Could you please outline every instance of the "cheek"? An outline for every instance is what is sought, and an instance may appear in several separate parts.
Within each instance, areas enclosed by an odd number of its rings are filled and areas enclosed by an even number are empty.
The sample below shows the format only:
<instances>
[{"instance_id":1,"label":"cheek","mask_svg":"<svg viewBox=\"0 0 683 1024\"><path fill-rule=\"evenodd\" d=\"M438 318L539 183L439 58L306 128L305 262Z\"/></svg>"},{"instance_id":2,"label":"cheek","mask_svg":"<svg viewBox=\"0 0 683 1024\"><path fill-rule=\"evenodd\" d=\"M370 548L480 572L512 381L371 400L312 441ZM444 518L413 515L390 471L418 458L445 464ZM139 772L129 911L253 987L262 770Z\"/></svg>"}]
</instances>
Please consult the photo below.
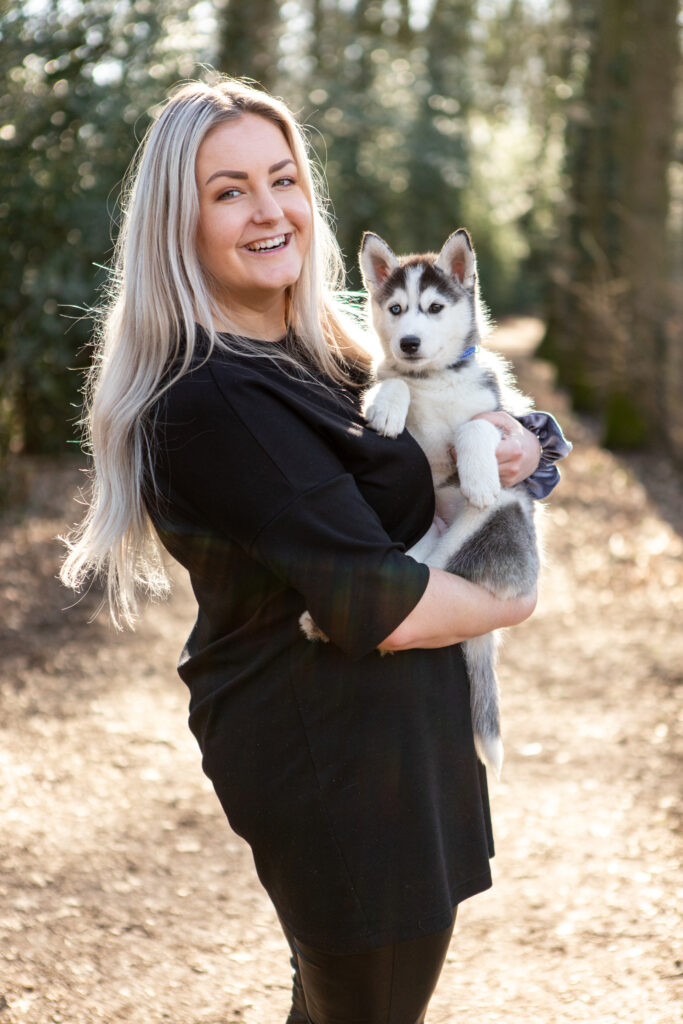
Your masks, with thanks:
<instances>
[{"instance_id":1,"label":"cheek","mask_svg":"<svg viewBox=\"0 0 683 1024\"><path fill-rule=\"evenodd\" d=\"M215 261L217 253L217 235L215 221L212 217L200 216L199 222L197 227L196 242L197 252L202 262L206 265L210 267Z\"/></svg>"},{"instance_id":2,"label":"cheek","mask_svg":"<svg viewBox=\"0 0 683 1024\"><path fill-rule=\"evenodd\" d=\"M234 244L238 241L241 230L239 218L235 217L234 212L225 207L216 207L208 211L200 211L197 233L197 244L198 252L203 253L208 260L219 258L223 255L227 247Z\"/></svg>"},{"instance_id":3,"label":"cheek","mask_svg":"<svg viewBox=\"0 0 683 1024\"><path fill-rule=\"evenodd\" d=\"M391 337L395 331L398 323L397 319L383 310L374 309L372 315L373 325L376 331L384 337Z\"/></svg>"},{"instance_id":4,"label":"cheek","mask_svg":"<svg viewBox=\"0 0 683 1024\"><path fill-rule=\"evenodd\" d=\"M457 316L455 321L461 333L464 334L469 331L473 323L473 310L466 301L460 301L456 309Z\"/></svg>"},{"instance_id":5,"label":"cheek","mask_svg":"<svg viewBox=\"0 0 683 1024\"><path fill-rule=\"evenodd\" d=\"M294 222L299 232L309 239L312 231L312 212L309 204L305 197L301 196L298 202L295 203L290 213L290 217Z\"/></svg>"}]
</instances>

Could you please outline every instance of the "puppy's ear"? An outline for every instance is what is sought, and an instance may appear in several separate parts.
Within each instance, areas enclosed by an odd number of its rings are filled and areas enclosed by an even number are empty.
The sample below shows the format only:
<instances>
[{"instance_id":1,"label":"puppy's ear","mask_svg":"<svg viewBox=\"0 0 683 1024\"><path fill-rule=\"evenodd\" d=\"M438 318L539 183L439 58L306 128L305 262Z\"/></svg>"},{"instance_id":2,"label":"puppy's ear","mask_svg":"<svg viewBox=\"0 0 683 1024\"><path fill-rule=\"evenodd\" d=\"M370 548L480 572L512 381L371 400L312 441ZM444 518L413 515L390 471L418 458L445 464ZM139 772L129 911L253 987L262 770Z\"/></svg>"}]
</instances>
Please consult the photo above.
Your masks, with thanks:
<instances>
[{"instance_id":1,"label":"puppy's ear","mask_svg":"<svg viewBox=\"0 0 683 1024\"><path fill-rule=\"evenodd\" d=\"M436 262L437 266L469 290L475 287L477 275L476 259L469 235L465 229L461 228L449 237L443 247Z\"/></svg>"},{"instance_id":2,"label":"puppy's ear","mask_svg":"<svg viewBox=\"0 0 683 1024\"><path fill-rule=\"evenodd\" d=\"M360 266L366 288L371 292L377 290L387 279L395 268L399 266L399 261L389 246L376 234L366 232L363 236L359 257Z\"/></svg>"}]
</instances>

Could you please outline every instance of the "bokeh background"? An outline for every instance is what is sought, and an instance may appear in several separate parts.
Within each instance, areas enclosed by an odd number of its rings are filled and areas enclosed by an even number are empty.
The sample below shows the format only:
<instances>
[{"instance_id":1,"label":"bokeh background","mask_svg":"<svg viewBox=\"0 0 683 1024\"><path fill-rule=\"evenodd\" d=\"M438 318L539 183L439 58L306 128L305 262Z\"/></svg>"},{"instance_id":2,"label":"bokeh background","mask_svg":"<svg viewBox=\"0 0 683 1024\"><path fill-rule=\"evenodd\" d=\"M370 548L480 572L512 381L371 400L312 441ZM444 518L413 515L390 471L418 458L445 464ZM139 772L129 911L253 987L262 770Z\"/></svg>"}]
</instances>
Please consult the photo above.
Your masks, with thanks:
<instances>
[{"instance_id":1,"label":"bokeh background","mask_svg":"<svg viewBox=\"0 0 683 1024\"><path fill-rule=\"evenodd\" d=\"M26 0L4 3L0 19L0 473L21 454L59 453L75 442L82 368L89 358L90 311L99 301L116 231L120 182L154 110L172 84L202 74L202 65L253 78L284 98L306 123L329 182L331 203L352 289L360 286L355 257L363 229L382 233L397 251L436 249L454 228L467 225L477 248L485 297L496 319L515 312L540 314L547 328L540 354L554 362L576 408L597 416L602 441L619 449L654 446L683 464L683 135L681 128L680 0L227 0Z\"/></svg>"},{"instance_id":2,"label":"bokeh background","mask_svg":"<svg viewBox=\"0 0 683 1024\"><path fill-rule=\"evenodd\" d=\"M74 499L84 481L77 431L83 368L90 358L91 310L100 302L118 222L121 180L155 109L171 86L208 68L252 77L285 98L305 122L328 180L332 213L347 262L349 289L359 288L356 255L363 229L379 231L397 251L437 249L456 226L469 226L478 252L483 294L500 324L490 343L512 359L523 389L559 419L575 446L543 516L547 560L537 612L509 635L500 661L506 757L503 779L491 787L496 845L494 888L464 905L430 1015L431 1024L670 1024L681 1020L683 871L683 630L683 151L680 43L683 24L676 0L238 0L0 0L0 846L0 1024L259 1024L285 1019L290 981L285 943L246 846L227 826L186 725L187 695L174 666L197 609L188 582L176 572L172 600L146 608L136 633L116 633L103 613L97 584L76 600L56 579L63 548L57 539L83 511Z\"/></svg>"}]
</instances>

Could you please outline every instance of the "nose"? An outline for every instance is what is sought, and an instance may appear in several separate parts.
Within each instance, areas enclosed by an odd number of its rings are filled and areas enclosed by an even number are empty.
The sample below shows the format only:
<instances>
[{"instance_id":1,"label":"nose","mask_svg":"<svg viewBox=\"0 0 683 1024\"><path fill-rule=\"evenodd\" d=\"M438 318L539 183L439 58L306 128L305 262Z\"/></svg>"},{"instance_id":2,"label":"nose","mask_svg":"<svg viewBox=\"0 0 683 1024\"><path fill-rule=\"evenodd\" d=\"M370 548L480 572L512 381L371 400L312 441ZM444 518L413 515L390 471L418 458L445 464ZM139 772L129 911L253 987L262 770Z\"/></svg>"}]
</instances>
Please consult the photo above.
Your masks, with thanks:
<instances>
[{"instance_id":1,"label":"nose","mask_svg":"<svg viewBox=\"0 0 683 1024\"><path fill-rule=\"evenodd\" d=\"M401 351L408 355L416 354L421 344L421 339L415 335L408 335L400 338L400 347Z\"/></svg>"},{"instance_id":2,"label":"nose","mask_svg":"<svg viewBox=\"0 0 683 1024\"><path fill-rule=\"evenodd\" d=\"M256 197L253 210L253 220L257 222L269 222L279 220L282 216L282 210L273 193L270 188L258 193Z\"/></svg>"}]
</instances>

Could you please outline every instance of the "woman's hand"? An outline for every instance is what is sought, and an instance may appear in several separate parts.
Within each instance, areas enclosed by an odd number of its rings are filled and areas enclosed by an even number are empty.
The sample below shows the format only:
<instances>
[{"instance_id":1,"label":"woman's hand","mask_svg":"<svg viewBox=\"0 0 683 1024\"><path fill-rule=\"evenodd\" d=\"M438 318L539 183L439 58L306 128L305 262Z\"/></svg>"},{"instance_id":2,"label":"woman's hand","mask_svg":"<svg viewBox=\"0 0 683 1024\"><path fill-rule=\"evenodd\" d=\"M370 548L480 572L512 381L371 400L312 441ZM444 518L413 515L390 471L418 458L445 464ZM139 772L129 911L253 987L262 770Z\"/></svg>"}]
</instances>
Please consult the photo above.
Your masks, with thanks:
<instances>
[{"instance_id":1,"label":"woman's hand","mask_svg":"<svg viewBox=\"0 0 683 1024\"><path fill-rule=\"evenodd\" d=\"M542 451L538 438L508 413L501 411L477 414L473 419L486 419L501 430L503 436L496 450L500 480L502 487L510 487L523 481L533 474L539 465ZM451 449L454 461L456 461L455 449Z\"/></svg>"}]
</instances>

